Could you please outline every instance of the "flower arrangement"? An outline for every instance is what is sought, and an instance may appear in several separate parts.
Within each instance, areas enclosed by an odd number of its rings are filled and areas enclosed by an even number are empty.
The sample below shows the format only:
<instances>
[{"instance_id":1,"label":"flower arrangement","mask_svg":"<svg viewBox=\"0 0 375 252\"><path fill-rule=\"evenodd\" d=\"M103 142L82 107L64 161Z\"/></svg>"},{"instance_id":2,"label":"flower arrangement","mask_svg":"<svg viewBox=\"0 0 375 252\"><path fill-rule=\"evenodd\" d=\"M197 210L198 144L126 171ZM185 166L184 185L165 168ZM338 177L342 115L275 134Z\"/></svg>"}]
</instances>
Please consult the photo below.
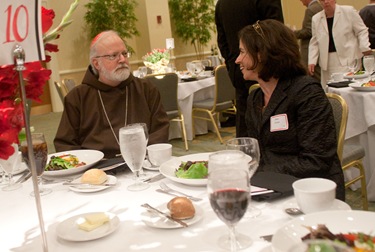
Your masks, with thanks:
<instances>
[{"instance_id":1,"label":"flower arrangement","mask_svg":"<svg viewBox=\"0 0 375 252\"><path fill-rule=\"evenodd\" d=\"M24 125L23 116L23 105L20 97L19 78L18 72L14 69L14 65L7 65L5 66L0 66L0 150L0 159L6 159L13 154L14 149L11 145L14 143L18 143L18 135ZM22 73L22 77L25 83L26 97L39 102L41 101L39 97L43 94L43 88L45 84L50 78L51 70L44 68L41 61L25 63L24 65L26 69ZM75 0L71 5L69 11L65 14L60 23L56 28L49 32L52 25L55 14L53 10L42 7L42 23L43 43L47 52L58 52L58 48L57 45L48 43L48 42L58 38L61 31L73 21L69 20L73 12L78 5L79 0ZM52 58L47 54L45 62L49 62Z\"/></svg>"},{"instance_id":2,"label":"flower arrangement","mask_svg":"<svg viewBox=\"0 0 375 252\"><path fill-rule=\"evenodd\" d=\"M153 49L152 51L148 53L144 56L142 58L145 65L153 70L153 73L164 73L167 66L169 62L170 56L169 50L165 49Z\"/></svg>"}]
</instances>

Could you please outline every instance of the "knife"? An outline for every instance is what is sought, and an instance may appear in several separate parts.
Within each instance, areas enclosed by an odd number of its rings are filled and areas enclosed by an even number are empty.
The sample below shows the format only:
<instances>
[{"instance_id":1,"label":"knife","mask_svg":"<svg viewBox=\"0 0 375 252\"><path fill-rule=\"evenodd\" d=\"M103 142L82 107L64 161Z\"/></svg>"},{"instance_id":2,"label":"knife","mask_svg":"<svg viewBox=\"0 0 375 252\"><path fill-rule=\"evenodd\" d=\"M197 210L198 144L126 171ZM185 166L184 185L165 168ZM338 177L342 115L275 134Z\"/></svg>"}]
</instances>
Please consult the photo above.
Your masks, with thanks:
<instances>
[{"instance_id":1,"label":"knife","mask_svg":"<svg viewBox=\"0 0 375 252\"><path fill-rule=\"evenodd\" d=\"M163 212L158 209L153 207L146 203L144 204L141 205L141 206L150 210L166 218L167 218L167 219L179 224L184 227L188 227L188 225L184 222L180 220L176 219L172 217L166 213Z\"/></svg>"},{"instance_id":2,"label":"knife","mask_svg":"<svg viewBox=\"0 0 375 252\"><path fill-rule=\"evenodd\" d=\"M32 175L30 171L25 171L21 177L17 179L18 180L14 183L22 183L28 180L31 176Z\"/></svg>"},{"instance_id":3,"label":"knife","mask_svg":"<svg viewBox=\"0 0 375 252\"><path fill-rule=\"evenodd\" d=\"M158 181L166 177L162 174L159 174L154 176L143 180L143 182L147 182L150 183Z\"/></svg>"},{"instance_id":4,"label":"knife","mask_svg":"<svg viewBox=\"0 0 375 252\"><path fill-rule=\"evenodd\" d=\"M127 162L122 162L120 163L114 164L106 167L100 168L98 169L102 169L100 170L105 171L113 169L125 164Z\"/></svg>"}]
</instances>

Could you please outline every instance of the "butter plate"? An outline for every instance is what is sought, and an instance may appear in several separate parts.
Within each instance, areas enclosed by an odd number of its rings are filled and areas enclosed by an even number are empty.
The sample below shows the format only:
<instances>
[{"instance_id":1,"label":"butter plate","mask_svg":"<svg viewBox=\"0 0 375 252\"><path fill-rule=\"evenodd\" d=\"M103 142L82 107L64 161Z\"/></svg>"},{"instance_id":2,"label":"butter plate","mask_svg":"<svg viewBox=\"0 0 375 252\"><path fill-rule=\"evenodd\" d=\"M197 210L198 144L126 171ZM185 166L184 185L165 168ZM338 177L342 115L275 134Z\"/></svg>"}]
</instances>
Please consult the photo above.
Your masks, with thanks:
<instances>
[{"instance_id":1,"label":"butter plate","mask_svg":"<svg viewBox=\"0 0 375 252\"><path fill-rule=\"evenodd\" d=\"M97 185L93 185L89 187L85 185L81 186L79 185L69 186L69 189L75 192L88 193L101 191L111 187L117 183L117 179L116 177L111 175L107 175L108 178L106 182L104 183L109 184L112 186ZM73 183L80 183L81 179L81 177L80 177L70 182Z\"/></svg>"},{"instance_id":2,"label":"butter plate","mask_svg":"<svg viewBox=\"0 0 375 252\"><path fill-rule=\"evenodd\" d=\"M120 226L120 221L118 217L114 214L109 212L104 213L109 217L109 221L101 226L93 230L88 232L78 228L78 224L83 220L85 216L89 214L94 214L92 213L86 213L77 215L69 218L61 222L57 225L56 232L57 236L62 239L70 241L88 241L98 239L106 236L110 234L116 230Z\"/></svg>"}]
</instances>

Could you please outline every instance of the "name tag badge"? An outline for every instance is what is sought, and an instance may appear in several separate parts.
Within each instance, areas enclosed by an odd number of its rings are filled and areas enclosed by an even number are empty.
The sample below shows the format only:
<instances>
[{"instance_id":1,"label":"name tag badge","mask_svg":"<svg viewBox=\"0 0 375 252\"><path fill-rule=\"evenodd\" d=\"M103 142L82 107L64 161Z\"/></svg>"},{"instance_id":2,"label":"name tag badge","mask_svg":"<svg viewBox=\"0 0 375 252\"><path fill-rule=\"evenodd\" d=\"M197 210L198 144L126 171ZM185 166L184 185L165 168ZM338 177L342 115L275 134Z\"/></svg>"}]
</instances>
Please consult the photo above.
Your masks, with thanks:
<instances>
[{"instance_id":1,"label":"name tag badge","mask_svg":"<svg viewBox=\"0 0 375 252\"><path fill-rule=\"evenodd\" d=\"M287 114L280 114L278 115L272 116L271 119L270 131L272 132L288 130L289 126L288 121Z\"/></svg>"}]
</instances>

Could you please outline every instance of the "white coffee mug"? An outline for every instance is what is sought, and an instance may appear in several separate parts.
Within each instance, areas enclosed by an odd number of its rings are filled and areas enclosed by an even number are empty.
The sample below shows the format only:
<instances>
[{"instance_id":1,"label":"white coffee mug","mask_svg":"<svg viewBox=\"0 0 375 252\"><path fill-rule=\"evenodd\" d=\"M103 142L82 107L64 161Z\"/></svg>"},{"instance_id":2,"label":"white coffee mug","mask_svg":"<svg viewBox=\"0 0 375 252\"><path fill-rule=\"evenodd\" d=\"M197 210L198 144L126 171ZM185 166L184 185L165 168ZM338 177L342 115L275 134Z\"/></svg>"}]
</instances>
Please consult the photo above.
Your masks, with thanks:
<instances>
[{"instance_id":1,"label":"white coffee mug","mask_svg":"<svg viewBox=\"0 0 375 252\"><path fill-rule=\"evenodd\" d=\"M303 178L305 179L300 179L294 182L292 185L297 203L299 207L305 214L309 213L322 211L329 210L332 206L335 199L336 193L336 183L331 180L322 178Z\"/></svg>"},{"instance_id":2,"label":"white coffee mug","mask_svg":"<svg viewBox=\"0 0 375 252\"><path fill-rule=\"evenodd\" d=\"M155 166L159 166L163 163L171 159L172 155L172 145L167 143L161 143L159 144L155 144L147 146L147 148L148 158L151 164Z\"/></svg>"}]
</instances>

